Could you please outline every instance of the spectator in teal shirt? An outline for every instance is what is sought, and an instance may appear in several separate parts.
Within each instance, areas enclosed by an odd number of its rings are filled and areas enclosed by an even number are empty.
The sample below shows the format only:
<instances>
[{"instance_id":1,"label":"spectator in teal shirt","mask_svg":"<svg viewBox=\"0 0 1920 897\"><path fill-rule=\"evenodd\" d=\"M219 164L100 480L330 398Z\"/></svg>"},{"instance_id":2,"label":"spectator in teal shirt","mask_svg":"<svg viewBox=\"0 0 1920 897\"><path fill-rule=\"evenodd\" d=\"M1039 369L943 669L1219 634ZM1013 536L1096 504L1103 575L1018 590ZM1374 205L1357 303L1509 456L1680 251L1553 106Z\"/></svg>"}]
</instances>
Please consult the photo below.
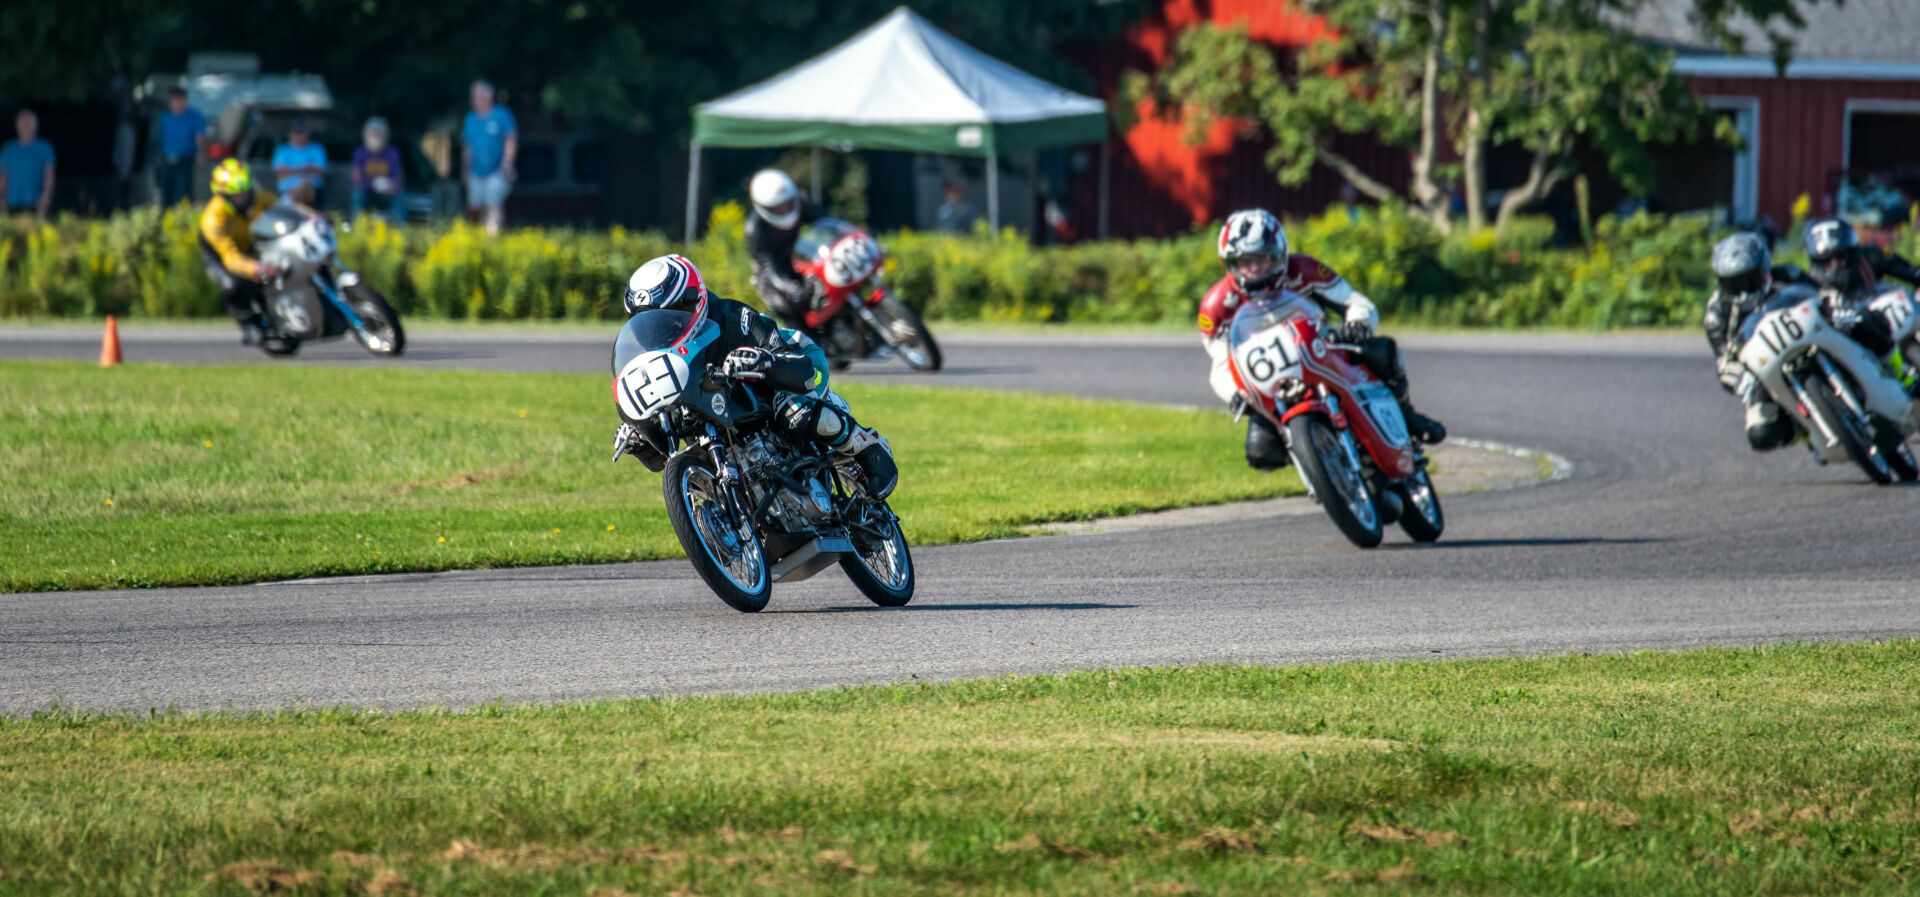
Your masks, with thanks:
<instances>
[{"instance_id":1,"label":"spectator in teal shirt","mask_svg":"<svg viewBox=\"0 0 1920 897\"><path fill-rule=\"evenodd\" d=\"M31 109L21 109L15 119L18 140L0 147L0 194L4 194L6 212L34 214L44 219L50 211L55 179L55 155L51 144L37 137L37 116Z\"/></svg>"},{"instance_id":2,"label":"spectator in teal shirt","mask_svg":"<svg viewBox=\"0 0 1920 897\"><path fill-rule=\"evenodd\" d=\"M162 205L169 207L190 196L196 163L204 153L206 145L206 121L199 111L188 106L188 92L176 85L168 90L168 108L158 118L161 141L161 160L157 168L157 180Z\"/></svg>"},{"instance_id":3,"label":"spectator in teal shirt","mask_svg":"<svg viewBox=\"0 0 1920 897\"><path fill-rule=\"evenodd\" d=\"M305 120L295 120L289 127L288 142L278 147L272 156L272 166L277 182L277 192L284 198L301 205L317 207L327 162L324 146L311 142L309 126Z\"/></svg>"},{"instance_id":4,"label":"spectator in teal shirt","mask_svg":"<svg viewBox=\"0 0 1920 897\"><path fill-rule=\"evenodd\" d=\"M517 153L517 126L511 113L494 103L495 94L491 84L476 80L471 89L472 110L467 114L462 125L464 172L469 212L479 212L488 234L497 234L502 224L504 203L515 175L514 169Z\"/></svg>"}]
</instances>

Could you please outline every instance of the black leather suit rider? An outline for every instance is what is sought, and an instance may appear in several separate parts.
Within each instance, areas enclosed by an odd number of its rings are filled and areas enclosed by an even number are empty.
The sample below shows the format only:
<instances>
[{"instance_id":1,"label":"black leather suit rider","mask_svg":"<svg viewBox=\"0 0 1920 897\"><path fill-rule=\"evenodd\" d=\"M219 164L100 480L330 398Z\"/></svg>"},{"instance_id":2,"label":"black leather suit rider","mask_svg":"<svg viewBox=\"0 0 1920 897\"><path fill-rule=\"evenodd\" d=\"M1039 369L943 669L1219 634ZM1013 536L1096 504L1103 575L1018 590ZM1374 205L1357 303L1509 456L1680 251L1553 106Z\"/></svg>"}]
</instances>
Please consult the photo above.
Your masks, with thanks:
<instances>
[{"instance_id":1,"label":"black leather suit rider","mask_svg":"<svg viewBox=\"0 0 1920 897\"><path fill-rule=\"evenodd\" d=\"M799 198L799 218L794 227L783 229L773 226L756 212L749 214L745 227L745 242L753 267L752 284L768 308L787 326L801 332L808 332L803 317L812 308L814 287L794 269L793 255L801 227L820 219L819 211L803 196Z\"/></svg>"}]
</instances>

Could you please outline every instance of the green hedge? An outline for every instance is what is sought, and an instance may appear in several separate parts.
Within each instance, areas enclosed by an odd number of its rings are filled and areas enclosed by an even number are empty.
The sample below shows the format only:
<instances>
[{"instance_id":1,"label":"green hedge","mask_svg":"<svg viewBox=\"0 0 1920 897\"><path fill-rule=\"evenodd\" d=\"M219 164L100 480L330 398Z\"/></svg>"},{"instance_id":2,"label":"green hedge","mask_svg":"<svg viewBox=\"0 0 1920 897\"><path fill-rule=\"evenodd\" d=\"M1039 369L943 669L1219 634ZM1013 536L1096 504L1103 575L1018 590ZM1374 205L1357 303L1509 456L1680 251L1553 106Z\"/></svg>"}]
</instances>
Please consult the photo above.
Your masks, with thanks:
<instances>
[{"instance_id":1,"label":"green hedge","mask_svg":"<svg viewBox=\"0 0 1920 897\"><path fill-rule=\"evenodd\" d=\"M1458 326L1551 326L1597 328L1691 324L1711 287L1705 261L1716 234L1700 219L1646 216L1599 221L1590 248L1551 249L1546 222L1523 222L1504 240L1485 233L1444 237L1402 210L1384 208L1352 216L1340 210L1290 224L1293 245L1335 267L1378 302L1388 319ZM1209 230L1167 240L1034 247L1016 235L981 232L964 236L903 232L886 235L888 278L899 295L937 319L953 321L1161 323L1189 320L1206 288L1220 276ZM519 229L492 240L466 224L398 229L370 219L342 235L342 255L411 316L453 319L601 319L618 316L622 284L631 270L650 256L684 249L656 232ZM219 300L203 274L192 211L147 208L98 219L64 218L52 224L0 219L0 315L189 317L221 315ZM752 298L741 237L743 210L729 203L714 211L709 234L690 253L721 296ZM1906 230L1898 242L1909 251L1920 247L1920 235Z\"/></svg>"}]
</instances>

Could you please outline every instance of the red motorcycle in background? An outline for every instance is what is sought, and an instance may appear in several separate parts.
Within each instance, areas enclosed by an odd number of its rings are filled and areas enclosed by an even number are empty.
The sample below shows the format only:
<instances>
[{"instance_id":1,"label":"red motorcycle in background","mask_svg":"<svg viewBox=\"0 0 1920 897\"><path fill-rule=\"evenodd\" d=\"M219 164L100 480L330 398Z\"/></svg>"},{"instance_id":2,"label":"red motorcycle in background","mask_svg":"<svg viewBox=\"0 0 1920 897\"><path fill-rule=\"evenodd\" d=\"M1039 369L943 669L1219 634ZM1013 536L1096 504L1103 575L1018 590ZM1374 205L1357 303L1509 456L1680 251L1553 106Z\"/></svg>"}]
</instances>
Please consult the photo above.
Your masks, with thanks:
<instances>
[{"instance_id":1,"label":"red motorcycle in background","mask_svg":"<svg viewBox=\"0 0 1920 897\"><path fill-rule=\"evenodd\" d=\"M806 315L806 322L836 371L856 360L881 360L896 354L914 370L932 372L942 368L941 350L916 311L897 298L880 282L885 258L883 250L869 234L850 223L835 219L820 219L796 242L796 272L823 285L824 301Z\"/></svg>"},{"instance_id":2,"label":"red motorcycle in background","mask_svg":"<svg viewBox=\"0 0 1920 897\"><path fill-rule=\"evenodd\" d=\"M1283 435L1291 458L1311 494L1352 543L1366 549L1381 543L1385 526L1396 521L1414 541L1431 542L1441 538L1445 520L1419 444L1411 438L1399 405L1388 388L1350 353L1359 347L1330 343L1322 332L1323 313L1312 301L1288 291L1273 291L1254 295L1235 315L1230 332L1232 372L1246 407L1272 421Z\"/></svg>"}]
</instances>

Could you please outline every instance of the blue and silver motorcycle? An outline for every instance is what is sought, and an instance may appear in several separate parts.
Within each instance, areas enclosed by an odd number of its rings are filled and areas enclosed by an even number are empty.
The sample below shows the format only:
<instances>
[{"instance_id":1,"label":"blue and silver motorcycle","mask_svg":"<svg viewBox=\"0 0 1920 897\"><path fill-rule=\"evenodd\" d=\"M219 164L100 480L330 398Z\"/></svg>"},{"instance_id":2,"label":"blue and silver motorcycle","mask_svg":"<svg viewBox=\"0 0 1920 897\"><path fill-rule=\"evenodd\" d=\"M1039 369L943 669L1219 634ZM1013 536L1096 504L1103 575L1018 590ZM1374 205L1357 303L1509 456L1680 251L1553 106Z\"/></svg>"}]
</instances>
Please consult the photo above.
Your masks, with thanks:
<instances>
[{"instance_id":1,"label":"blue and silver motorcycle","mask_svg":"<svg viewBox=\"0 0 1920 897\"><path fill-rule=\"evenodd\" d=\"M260 260L280 273L265 289L265 310L278 334L262 345L270 355L292 355L302 342L333 338L352 333L372 354L398 356L405 350L405 334L398 315L385 299L337 259L337 240L332 226L325 217L292 207L276 205L262 213L251 228Z\"/></svg>"}]
</instances>

